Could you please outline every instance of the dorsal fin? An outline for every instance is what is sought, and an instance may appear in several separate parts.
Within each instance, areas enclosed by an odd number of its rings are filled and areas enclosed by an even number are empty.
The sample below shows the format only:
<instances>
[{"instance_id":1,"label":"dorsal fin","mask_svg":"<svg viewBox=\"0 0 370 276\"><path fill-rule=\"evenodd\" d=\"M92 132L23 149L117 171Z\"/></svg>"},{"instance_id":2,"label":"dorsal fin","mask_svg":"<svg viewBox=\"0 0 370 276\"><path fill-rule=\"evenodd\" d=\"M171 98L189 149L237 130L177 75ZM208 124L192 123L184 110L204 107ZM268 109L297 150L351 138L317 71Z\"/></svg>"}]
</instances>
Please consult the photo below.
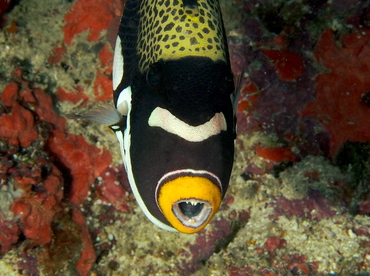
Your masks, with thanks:
<instances>
[{"instance_id":1,"label":"dorsal fin","mask_svg":"<svg viewBox=\"0 0 370 276\"><path fill-rule=\"evenodd\" d=\"M238 104L242 87L243 77L244 79L244 70L238 74L234 74L234 88L235 86L232 96L232 98L233 110L235 116L237 113Z\"/></svg>"},{"instance_id":2,"label":"dorsal fin","mask_svg":"<svg viewBox=\"0 0 370 276\"><path fill-rule=\"evenodd\" d=\"M118 16L111 21L108 27L107 34L107 38L113 50L115 47L116 41L120 25L121 18L122 17Z\"/></svg>"}]
</instances>

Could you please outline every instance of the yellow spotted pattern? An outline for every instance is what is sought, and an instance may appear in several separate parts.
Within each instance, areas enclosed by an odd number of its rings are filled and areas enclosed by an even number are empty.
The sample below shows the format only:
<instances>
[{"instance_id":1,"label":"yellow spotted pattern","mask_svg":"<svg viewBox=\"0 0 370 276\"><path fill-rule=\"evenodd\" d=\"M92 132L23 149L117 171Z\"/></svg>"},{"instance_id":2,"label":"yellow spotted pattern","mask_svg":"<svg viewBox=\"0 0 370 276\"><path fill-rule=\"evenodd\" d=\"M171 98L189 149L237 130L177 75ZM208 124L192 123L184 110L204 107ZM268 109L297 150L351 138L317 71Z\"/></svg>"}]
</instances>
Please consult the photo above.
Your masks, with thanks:
<instances>
[{"instance_id":1,"label":"yellow spotted pattern","mask_svg":"<svg viewBox=\"0 0 370 276\"><path fill-rule=\"evenodd\" d=\"M183 1L179 0L143 0L140 7L140 19L137 52L140 58L139 63L140 72L142 72L148 69L149 65L161 59L167 60L172 59L177 59L186 56L197 56L208 57L215 61L220 60L226 61L225 43L223 34L221 12L219 6L218 0L198 0L198 6L193 8L183 7Z\"/></svg>"}]
</instances>

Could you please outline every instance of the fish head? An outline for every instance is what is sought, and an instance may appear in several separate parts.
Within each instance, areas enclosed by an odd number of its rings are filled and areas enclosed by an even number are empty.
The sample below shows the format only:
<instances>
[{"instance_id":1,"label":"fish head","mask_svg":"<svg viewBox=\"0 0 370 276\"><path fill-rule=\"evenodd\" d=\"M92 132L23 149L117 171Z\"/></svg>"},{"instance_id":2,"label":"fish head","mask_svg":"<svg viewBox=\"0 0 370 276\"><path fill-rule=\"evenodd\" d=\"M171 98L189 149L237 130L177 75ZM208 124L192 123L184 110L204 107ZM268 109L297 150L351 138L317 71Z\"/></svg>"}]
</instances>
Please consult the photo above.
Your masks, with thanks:
<instances>
[{"instance_id":1,"label":"fish head","mask_svg":"<svg viewBox=\"0 0 370 276\"><path fill-rule=\"evenodd\" d=\"M232 166L234 149L233 109L230 97L234 90L233 77L226 64L218 63L206 58L194 57L171 61L160 61L150 66L148 71L135 77L132 83L132 99L128 116L129 128L126 139L130 141L126 150L129 179L135 195L143 211L153 223L167 230L174 229L183 233L196 233L205 227L219 208L227 188Z\"/></svg>"}]
</instances>

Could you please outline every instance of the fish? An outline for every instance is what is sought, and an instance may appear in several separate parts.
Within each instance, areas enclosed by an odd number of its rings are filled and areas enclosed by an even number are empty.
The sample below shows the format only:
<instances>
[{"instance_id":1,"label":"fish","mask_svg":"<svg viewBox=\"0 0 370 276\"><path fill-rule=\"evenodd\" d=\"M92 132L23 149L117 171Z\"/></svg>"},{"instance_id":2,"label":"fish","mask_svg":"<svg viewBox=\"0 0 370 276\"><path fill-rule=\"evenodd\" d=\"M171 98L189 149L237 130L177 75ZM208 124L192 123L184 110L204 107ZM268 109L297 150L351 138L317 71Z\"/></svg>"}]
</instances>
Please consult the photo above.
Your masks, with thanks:
<instances>
[{"instance_id":1,"label":"fish","mask_svg":"<svg viewBox=\"0 0 370 276\"><path fill-rule=\"evenodd\" d=\"M103 107L90 114L90 119L109 125L116 135L120 145L120 149L130 185L137 202L148 219L162 229L189 234L196 233L204 228L219 209L228 187L234 159L234 146L236 135L236 115L237 96L229 56L226 35L218 0L127 0L122 16L118 23L118 33L114 42L113 81L113 96L115 111L110 107Z\"/></svg>"}]
</instances>

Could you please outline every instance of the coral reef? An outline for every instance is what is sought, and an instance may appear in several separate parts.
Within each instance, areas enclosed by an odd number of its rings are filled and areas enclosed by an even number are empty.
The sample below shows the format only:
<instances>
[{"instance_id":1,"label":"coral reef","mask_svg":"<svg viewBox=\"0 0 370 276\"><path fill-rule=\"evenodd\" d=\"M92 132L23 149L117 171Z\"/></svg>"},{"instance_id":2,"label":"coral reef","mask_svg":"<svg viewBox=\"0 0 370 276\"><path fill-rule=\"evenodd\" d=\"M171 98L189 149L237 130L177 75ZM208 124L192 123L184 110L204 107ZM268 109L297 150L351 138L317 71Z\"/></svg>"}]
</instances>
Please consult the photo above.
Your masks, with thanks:
<instances>
[{"instance_id":1,"label":"coral reef","mask_svg":"<svg viewBox=\"0 0 370 276\"><path fill-rule=\"evenodd\" d=\"M367 142L370 138L370 125L368 121L363 119L370 116L370 111L369 104L366 99L368 91L370 90L370 46L367 44L370 39L370 29L361 28L343 36L339 41L341 46L338 46L332 30L328 30L323 33L317 45L315 56L316 60L331 72L327 73L321 74L316 78L316 100L306 105L301 114L303 116L314 116L330 133L330 153L334 157L346 141L359 142Z\"/></svg>"},{"instance_id":2,"label":"coral reef","mask_svg":"<svg viewBox=\"0 0 370 276\"><path fill-rule=\"evenodd\" d=\"M235 164L229 188L219 212L206 228L194 235L164 232L148 221L138 206L130 190L114 133L109 129L91 122L66 120L63 114L84 112L97 102L110 102L112 98L111 78L113 53L106 38L106 30L111 20L122 12L124 1L89 1L24 0L20 1L0 1L0 60L0 180L0 275L265 275L367 275L370 271L370 135L369 131L370 101L370 2L356 0L346 1L220 0L227 33L233 72L242 78L237 116L238 124Z\"/></svg>"}]
</instances>

